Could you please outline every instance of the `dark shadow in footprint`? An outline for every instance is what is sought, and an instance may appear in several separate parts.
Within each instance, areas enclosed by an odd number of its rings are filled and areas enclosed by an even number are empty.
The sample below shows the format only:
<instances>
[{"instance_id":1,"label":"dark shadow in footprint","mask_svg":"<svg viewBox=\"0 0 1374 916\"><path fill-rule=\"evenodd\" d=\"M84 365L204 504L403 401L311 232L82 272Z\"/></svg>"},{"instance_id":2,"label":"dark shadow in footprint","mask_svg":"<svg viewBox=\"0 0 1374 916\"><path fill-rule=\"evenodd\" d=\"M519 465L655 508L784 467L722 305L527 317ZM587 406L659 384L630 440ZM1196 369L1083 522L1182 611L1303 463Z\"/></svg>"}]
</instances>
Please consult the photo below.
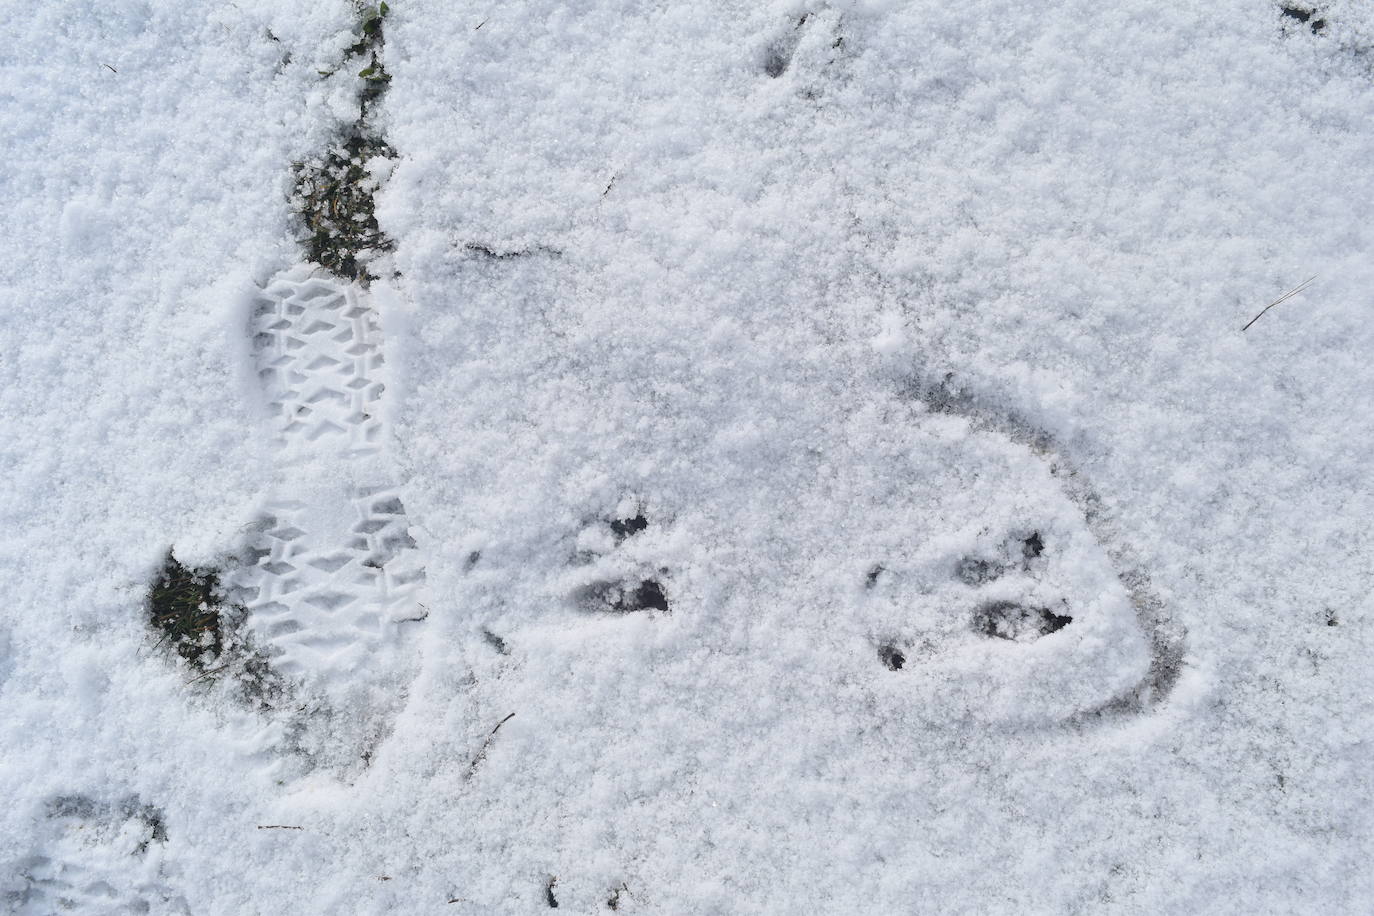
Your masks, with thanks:
<instances>
[{"instance_id":1,"label":"dark shadow in footprint","mask_svg":"<svg viewBox=\"0 0 1374 916\"><path fill-rule=\"evenodd\" d=\"M641 512L630 518L612 520L609 524L617 544L636 534L646 530L649 522Z\"/></svg>"},{"instance_id":2,"label":"dark shadow in footprint","mask_svg":"<svg viewBox=\"0 0 1374 916\"><path fill-rule=\"evenodd\" d=\"M776 79L782 76L788 69L801 39L803 29L811 15L809 12L803 14L786 34L769 45L765 51L762 66L764 73L771 78Z\"/></svg>"},{"instance_id":3,"label":"dark shadow in footprint","mask_svg":"<svg viewBox=\"0 0 1374 916\"><path fill-rule=\"evenodd\" d=\"M163 810L158 806L145 803L136 795L128 796L114 803L102 802L85 795L76 794L51 797L45 805L45 815L50 820L73 820L92 824L99 823L116 824L136 820L141 823L145 838L138 848L138 852L144 852L150 842L166 843L168 837Z\"/></svg>"},{"instance_id":4,"label":"dark shadow in footprint","mask_svg":"<svg viewBox=\"0 0 1374 916\"><path fill-rule=\"evenodd\" d=\"M906 661L906 657L904 653L894 646L890 645L884 645L879 648L878 655L883 664L890 670L895 671L901 670L904 666Z\"/></svg>"},{"instance_id":5,"label":"dark shadow in footprint","mask_svg":"<svg viewBox=\"0 0 1374 916\"><path fill-rule=\"evenodd\" d=\"M1325 19L1317 16L1315 10L1306 9L1296 6L1284 5L1279 8L1283 16L1301 23L1307 24L1313 34L1318 34L1326 27L1327 23Z\"/></svg>"},{"instance_id":6,"label":"dark shadow in footprint","mask_svg":"<svg viewBox=\"0 0 1374 916\"><path fill-rule=\"evenodd\" d=\"M660 583L652 578L638 581L594 583L582 589L578 597L579 604L589 611L607 611L617 613L630 613L649 610L669 611L669 604Z\"/></svg>"},{"instance_id":7,"label":"dark shadow in footprint","mask_svg":"<svg viewBox=\"0 0 1374 916\"><path fill-rule=\"evenodd\" d=\"M978 587L993 581L1001 576L1005 571L1004 567L1000 564L990 560L974 557L965 557L956 564L955 577L962 583L971 587Z\"/></svg>"},{"instance_id":8,"label":"dark shadow in footprint","mask_svg":"<svg viewBox=\"0 0 1374 916\"><path fill-rule=\"evenodd\" d=\"M504 639L489 629L485 627L481 629L481 634L485 642L500 655L510 655L510 648Z\"/></svg>"},{"instance_id":9,"label":"dark shadow in footprint","mask_svg":"<svg viewBox=\"0 0 1374 916\"><path fill-rule=\"evenodd\" d=\"M989 638L996 638L1017 642L1031 642L1062 629L1073 621L1071 616L1057 614L1045 608L1030 607L1009 601L998 601L983 606L974 614L972 625L974 630Z\"/></svg>"}]
</instances>

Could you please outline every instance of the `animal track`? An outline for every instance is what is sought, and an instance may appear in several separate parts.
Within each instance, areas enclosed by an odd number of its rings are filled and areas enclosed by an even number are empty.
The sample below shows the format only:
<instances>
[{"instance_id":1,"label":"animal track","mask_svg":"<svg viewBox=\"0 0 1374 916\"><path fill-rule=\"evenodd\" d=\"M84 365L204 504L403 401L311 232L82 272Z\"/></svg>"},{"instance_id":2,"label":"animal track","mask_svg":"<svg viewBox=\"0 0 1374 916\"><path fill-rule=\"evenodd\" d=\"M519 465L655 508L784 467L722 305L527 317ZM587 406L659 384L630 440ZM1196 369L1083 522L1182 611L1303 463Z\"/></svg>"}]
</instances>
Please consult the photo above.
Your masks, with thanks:
<instances>
[{"instance_id":1,"label":"animal track","mask_svg":"<svg viewBox=\"0 0 1374 916\"><path fill-rule=\"evenodd\" d=\"M1018 642L1029 642L1058 631L1072 622L1072 616L1058 615L1047 609L1030 607L1012 601L996 601L979 608L974 617L973 625L975 630L990 638L997 638Z\"/></svg>"},{"instance_id":2,"label":"animal track","mask_svg":"<svg viewBox=\"0 0 1374 916\"><path fill-rule=\"evenodd\" d=\"M1024 571L1030 571L1033 562L1044 554L1044 542L1038 531L1028 536L1009 539L1002 547L1001 556L994 558L971 556L961 559L956 566L955 575L961 582L972 587L981 586L999 578L1018 565Z\"/></svg>"},{"instance_id":3,"label":"animal track","mask_svg":"<svg viewBox=\"0 0 1374 916\"><path fill-rule=\"evenodd\" d=\"M1041 607L1029 607L1014 601L998 600L983 604L975 613L972 622L973 629L985 636L1017 642L1029 642L1058 631L1073 621L1070 615L1061 615ZM1018 566L1022 572L1029 573L1044 565L1035 563L1045 554L1045 543L1038 530L1028 536L1008 538L1002 545L1001 557L994 559L964 557L956 566L956 578L965 585L977 588L990 584Z\"/></svg>"},{"instance_id":4,"label":"animal track","mask_svg":"<svg viewBox=\"0 0 1374 916\"><path fill-rule=\"evenodd\" d=\"M799 54L805 59L808 71L817 72L835 62L844 43L844 39L840 32L841 18L837 12L823 8L818 10L805 12L763 49L759 65L765 75L772 79L779 79L792 68Z\"/></svg>"},{"instance_id":5,"label":"animal track","mask_svg":"<svg viewBox=\"0 0 1374 916\"><path fill-rule=\"evenodd\" d=\"M630 518L611 520L609 526L618 543L633 535L645 530L648 526L647 520L641 512Z\"/></svg>"},{"instance_id":6,"label":"animal track","mask_svg":"<svg viewBox=\"0 0 1374 916\"><path fill-rule=\"evenodd\" d=\"M669 611L669 605L659 582L647 578L636 583L626 582L612 582L596 583L584 589L581 594L582 604L590 610L607 610L619 613L627 613L645 610Z\"/></svg>"},{"instance_id":7,"label":"animal track","mask_svg":"<svg viewBox=\"0 0 1374 916\"><path fill-rule=\"evenodd\" d=\"M248 624L273 655L274 666L291 677L324 679L357 668L377 649L397 636L396 623L423 619L425 612L419 601L426 575L397 489L389 483L384 451L385 429L378 411L383 390L381 336L376 315L360 285L340 283L317 268L297 266L277 277L259 294L252 319L255 360L277 440L282 489L291 496L270 501L249 547L250 565L234 574L231 585L249 613Z\"/></svg>"},{"instance_id":8,"label":"animal track","mask_svg":"<svg viewBox=\"0 0 1374 916\"><path fill-rule=\"evenodd\" d=\"M766 75L775 79L781 77L789 67L793 56L801 39L801 32L811 14L807 13L802 15L792 29L766 48L763 61L763 69Z\"/></svg>"},{"instance_id":9,"label":"animal track","mask_svg":"<svg viewBox=\"0 0 1374 916\"><path fill-rule=\"evenodd\" d=\"M878 653L880 659L887 668L894 671L900 670L905 666L906 659L905 653L896 647L891 645L884 645L879 648Z\"/></svg>"},{"instance_id":10,"label":"animal track","mask_svg":"<svg viewBox=\"0 0 1374 916\"><path fill-rule=\"evenodd\" d=\"M89 913L189 913L187 902L176 890L163 867L161 849L169 840L161 810L132 796L112 804L79 794L50 798L39 821L39 830L33 850L19 861L0 898L7 906L6 912L43 916L62 911Z\"/></svg>"},{"instance_id":11,"label":"animal track","mask_svg":"<svg viewBox=\"0 0 1374 916\"><path fill-rule=\"evenodd\" d=\"M1280 5L1280 12L1285 18L1293 20L1298 23L1306 24L1313 34L1318 34L1325 29L1327 22L1314 10L1292 5Z\"/></svg>"},{"instance_id":12,"label":"animal track","mask_svg":"<svg viewBox=\"0 0 1374 916\"><path fill-rule=\"evenodd\" d=\"M582 574L573 592L576 604L585 610L627 613L649 610L669 611L669 603L662 584L636 556L640 551L631 549L640 535L649 529L649 522L641 510L634 507L607 521L595 523L583 531L578 539L577 559L590 566L590 572ZM658 569L657 574L666 576L668 569Z\"/></svg>"},{"instance_id":13,"label":"animal track","mask_svg":"<svg viewBox=\"0 0 1374 916\"><path fill-rule=\"evenodd\" d=\"M1089 532L1113 563L1117 577L1126 590L1139 627L1149 643L1150 661L1147 676L1133 690L1108 702L1089 714L1112 712L1142 712L1166 700L1183 670L1186 632L1151 589L1148 576L1120 536L1099 495L1048 433L1017 416L974 398L956 385L952 373L935 380L919 376L910 380L905 392L935 413L957 415L968 419L975 429L998 434L1025 447L1047 464L1049 472L1080 512ZM997 598L982 605L973 613L972 628L984 636L1027 643L1065 628L1074 618L1045 608ZM1019 563L1022 571L1033 574L1047 551L1045 538L1039 530L1005 540L1000 558L971 557L959 562L954 575L967 586L983 587Z\"/></svg>"}]
</instances>

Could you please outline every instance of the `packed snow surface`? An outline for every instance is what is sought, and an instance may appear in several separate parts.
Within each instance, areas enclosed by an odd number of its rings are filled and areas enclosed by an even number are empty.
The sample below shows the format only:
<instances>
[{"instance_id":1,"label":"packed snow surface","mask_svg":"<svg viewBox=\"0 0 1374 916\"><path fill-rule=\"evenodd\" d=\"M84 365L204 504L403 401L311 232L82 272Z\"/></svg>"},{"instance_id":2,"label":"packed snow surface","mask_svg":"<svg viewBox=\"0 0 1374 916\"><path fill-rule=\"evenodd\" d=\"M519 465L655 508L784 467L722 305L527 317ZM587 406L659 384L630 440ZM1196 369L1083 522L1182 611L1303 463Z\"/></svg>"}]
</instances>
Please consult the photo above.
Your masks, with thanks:
<instances>
[{"instance_id":1,"label":"packed snow surface","mask_svg":"<svg viewBox=\"0 0 1374 916\"><path fill-rule=\"evenodd\" d=\"M359 96L359 10L346 1L6 3L11 36L0 51L1 182L12 252L0 268L0 519L0 908L18 913L932 913L1360 913L1374 908L1370 699L1374 569L1374 6L1347 0L1310 7L1252 0L1201 3L872 0L682 3L397 0L385 13L385 92ZM304 256L292 172L365 122L395 154L365 163L386 247L365 253L366 278L337 277ZM263 655L276 687L253 700L238 669L208 677L165 647L149 623L149 590L170 551L187 566L217 569L240 637ZM1313 279L1243 331L1263 307Z\"/></svg>"}]
</instances>

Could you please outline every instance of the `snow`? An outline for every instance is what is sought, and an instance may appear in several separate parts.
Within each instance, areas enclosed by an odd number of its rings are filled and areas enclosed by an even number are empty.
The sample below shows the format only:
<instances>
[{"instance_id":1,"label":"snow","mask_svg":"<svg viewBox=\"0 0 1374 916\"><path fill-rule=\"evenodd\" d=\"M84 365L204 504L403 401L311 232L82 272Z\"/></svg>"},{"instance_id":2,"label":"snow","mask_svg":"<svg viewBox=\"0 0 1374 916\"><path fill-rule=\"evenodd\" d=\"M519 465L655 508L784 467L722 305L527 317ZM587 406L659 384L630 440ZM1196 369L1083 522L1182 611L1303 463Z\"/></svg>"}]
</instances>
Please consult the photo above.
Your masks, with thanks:
<instances>
[{"instance_id":1,"label":"snow","mask_svg":"<svg viewBox=\"0 0 1374 916\"><path fill-rule=\"evenodd\" d=\"M633 4L395 2L387 16L384 59L392 80L376 117L398 161L371 161L380 227L396 242L367 290L304 268L289 204L292 163L323 151L358 114L349 4L281 1L265 9L133 2L8 8L15 33L0 55L6 169L1 180L15 254L1 268L3 336L0 665L0 896L16 912L530 912L540 909L677 913L1362 912L1370 907L1370 494L1374 164L1374 10L1331 0L1321 31L1250 0L1196 6L905 2ZM289 515L303 533L262 561L317 564L304 592L252 565L229 578L251 591L249 628L295 682L289 701L263 711L173 659L147 625L146 590L170 547L185 564L233 564ZM305 372L309 360L369 360L358 390ZM1263 307L1311 276L1312 286L1241 331ZM365 588L341 581L383 553ZM353 547L354 513L380 533ZM398 586L396 556L424 571Z\"/></svg>"}]
</instances>

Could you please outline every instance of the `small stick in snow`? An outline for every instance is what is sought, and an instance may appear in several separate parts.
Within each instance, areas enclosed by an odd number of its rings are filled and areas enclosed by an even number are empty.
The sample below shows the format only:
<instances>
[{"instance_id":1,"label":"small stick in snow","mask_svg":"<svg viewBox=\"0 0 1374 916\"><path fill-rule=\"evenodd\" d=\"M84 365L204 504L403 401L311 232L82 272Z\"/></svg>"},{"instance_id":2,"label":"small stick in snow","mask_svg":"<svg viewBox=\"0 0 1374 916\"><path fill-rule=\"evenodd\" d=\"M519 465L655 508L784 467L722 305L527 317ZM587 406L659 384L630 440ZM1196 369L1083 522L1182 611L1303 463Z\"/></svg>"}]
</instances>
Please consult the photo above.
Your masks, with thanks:
<instances>
[{"instance_id":1,"label":"small stick in snow","mask_svg":"<svg viewBox=\"0 0 1374 916\"><path fill-rule=\"evenodd\" d=\"M421 622L427 619L429 615L429 609L421 603L417 602L417 606L424 612L418 616L400 618L395 621L396 623L413 622Z\"/></svg>"},{"instance_id":2,"label":"small stick in snow","mask_svg":"<svg viewBox=\"0 0 1374 916\"><path fill-rule=\"evenodd\" d=\"M1263 309L1242 328L1243 333L1269 310L1278 305L1290 299L1305 290L1316 278L1315 275L1293 289L1289 291Z\"/></svg>"},{"instance_id":3,"label":"small stick in snow","mask_svg":"<svg viewBox=\"0 0 1374 916\"><path fill-rule=\"evenodd\" d=\"M106 68L112 70L110 71L117 74L118 72L114 67L108 64L103 64Z\"/></svg>"},{"instance_id":4,"label":"small stick in snow","mask_svg":"<svg viewBox=\"0 0 1374 916\"><path fill-rule=\"evenodd\" d=\"M194 684L201 680L226 670L231 666L232 662L209 670L185 682L186 685Z\"/></svg>"},{"instance_id":5,"label":"small stick in snow","mask_svg":"<svg viewBox=\"0 0 1374 916\"><path fill-rule=\"evenodd\" d=\"M471 777L479 765L485 757L488 749L495 735L505 723L515 716L513 711L496 724L483 743L479 751L472 761L466 777Z\"/></svg>"}]
</instances>

